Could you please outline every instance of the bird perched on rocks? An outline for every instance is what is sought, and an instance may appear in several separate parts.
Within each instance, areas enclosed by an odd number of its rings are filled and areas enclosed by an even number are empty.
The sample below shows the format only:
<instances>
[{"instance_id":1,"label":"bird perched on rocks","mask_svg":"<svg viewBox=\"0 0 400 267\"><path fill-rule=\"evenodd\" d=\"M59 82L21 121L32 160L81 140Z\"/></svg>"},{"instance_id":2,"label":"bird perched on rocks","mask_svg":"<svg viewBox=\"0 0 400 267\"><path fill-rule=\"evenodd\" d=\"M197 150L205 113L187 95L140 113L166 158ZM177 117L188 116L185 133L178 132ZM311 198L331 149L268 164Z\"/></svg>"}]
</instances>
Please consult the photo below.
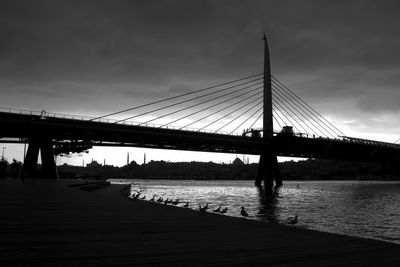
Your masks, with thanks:
<instances>
[{"instance_id":1,"label":"bird perched on rocks","mask_svg":"<svg viewBox=\"0 0 400 267\"><path fill-rule=\"evenodd\" d=\"M186 208L189 207L189 202L186 202L184 206L182 206Z\"/></svg>"},{"instance_id":2,"label":"bird perched on rocks","mask_svg":"<svg viewBox=\"0 0 400 267\"><path fill-rule=\"evenodd\" d=\"M206 204L203 208L200 204L199 207L199 211L203 211L202 212L207 210L208 208L208 203L206 203Z\"/></svg>"},{"instance_id":3,"label":"bird perched on rocks","mask_svg":"<svg viewBox=\"0 0 400 267\"><path fill-rule=\"evenodd\" d=\"M287 219L287 224L296 224L298 221L298 217L296 213L295 217L291 217Z\"/></svg>"},{"instance_id":4,"label":"bird perched on rocks","mask_svg":"<svg viewBox=\"0 0 400 267\"><path fill-rule=\"evenodd\" d=\"M163 200L162 196L161 198L160 196L157 200L157 202L162 202Z\"/></svg>"},{"instance_id":5,"label":"bird perched on rocks","mask_svg":"<svg viewBox=\"0 0 400 267\"><path fill-rule=\"evenodd\" d=\"M180 203L179 200L180 199L177 199L173 201L172 200L171 204L176 205L178 205Z\"/></svg>"},{"instance_id":6,"label":"bird perched on rocks","mask_svg":"<svg viewBox=\"0 0 400 267\"><path fill-rule=\"evenodd\" d=\"M148 201L154 202L155 200L155 195L153 195L153 197Z\"/></svg>"},{"instance_id":7,"label":"bird perched on rocks","mask_svg":"<svg viewBox=\"0 0 400 267\"><path fill-rule=\"evenodd\" d=\"M241 212L240 212L242 216L247 217L249 216L247 212L245 211L244 207L241 207Z\"/></svg>"}]
</instances>

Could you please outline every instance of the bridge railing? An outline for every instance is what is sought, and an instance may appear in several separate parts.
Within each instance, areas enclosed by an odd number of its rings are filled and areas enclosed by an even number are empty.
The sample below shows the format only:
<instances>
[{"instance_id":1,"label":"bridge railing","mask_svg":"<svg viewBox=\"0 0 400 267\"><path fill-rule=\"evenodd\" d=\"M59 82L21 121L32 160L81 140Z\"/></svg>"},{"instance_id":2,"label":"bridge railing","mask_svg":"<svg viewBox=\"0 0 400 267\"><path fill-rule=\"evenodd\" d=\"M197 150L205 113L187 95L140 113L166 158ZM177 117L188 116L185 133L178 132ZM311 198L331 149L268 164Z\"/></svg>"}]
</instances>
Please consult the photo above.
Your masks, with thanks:
<instances>
[{"instance_id":1,"label":"bridge railing","mask_svg":"<svg viewBox=\"0 0 400 267\"><path fill-rule=\"evenodd\" d=\"M105 123L126 125L147 127L169 129L186 131L195 132L199 132L220 134L227 135L234 135L238 136L242 134L236 132L232 133L225 131L217 131L206 129L198 130L200 129L190 127L186 127L172 126L170 125L164 126L160 124L148 123L144 123L132 121L125 121L121 122L116 119L109 119L103 118L99 119L95 117L86 116L70 114L58 113L52 112L48 112L44 110L40 111L19 109L3 107L0 107L0 112L10 113L17 114L26 115L39 116L43 118L51 117L52 118L57 118L74 120L83 121L91 121Z\"/></svg>"},{"instance_id":2,"label":"bridge railing","mask_svg":"<svg viewBox=\"0 0 400 267\"><path fill-rule=\"evenodd\" d=\"M26 115L39 116L43 118L49 118L47 117L66 119L82 121L91 121L105 123L147 127L169 129L196 132L213 133L217 134L228 135L243 136L243 133L236 133L238 132L231 133L224 131L217 131L205 129L200 130L195 128L187 127L183 128L178 126L163 126L159 124L147 123L143 123L132 121L126 121L120 122L115 119L108 119L104 118L98 119L94 117L70 114L59 113L51 112L46 112L45 110L39 111L12 108L0 107L0 112L10 113L17 114ZM302 138L311 138L324 139L349 143L353 143L367 145L374 145L374 146L391 148L400 149L400 144L391 143L357 138L345 136L341 136L337 139L322 137L309 136L303 133L293 133L294 136ZM276 135L282 134L282 131L274 131L273 134ZM257 129L251 130L262 131L262 129Z\"/></svg>"},{"instance_id":3,"label":"bridge railing","mask_svg":"<svg viewBox=\"0 0 400 267\"><path fill-rule=\"evenodd\" d=\"M373 140L363 139L345 136L342 136L344 142L357 143L357 144L372 145L380 147L386 147L391 148L400 149L400 144L391 143L378 141Z\"/></svg>"}]
</instances>

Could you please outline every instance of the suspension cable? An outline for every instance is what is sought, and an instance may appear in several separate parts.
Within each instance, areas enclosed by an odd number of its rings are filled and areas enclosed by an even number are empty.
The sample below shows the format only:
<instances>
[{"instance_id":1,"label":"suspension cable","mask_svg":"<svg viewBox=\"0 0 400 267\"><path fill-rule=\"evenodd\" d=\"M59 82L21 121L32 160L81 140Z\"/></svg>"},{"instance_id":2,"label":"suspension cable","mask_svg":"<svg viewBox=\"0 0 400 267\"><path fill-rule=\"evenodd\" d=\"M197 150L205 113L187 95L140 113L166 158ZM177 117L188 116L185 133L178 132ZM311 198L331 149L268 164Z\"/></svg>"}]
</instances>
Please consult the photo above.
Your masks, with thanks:
<instances>
[{"instance_id":1,"label":"suspension cable","mask_svg":"<svg viewBox=\"0 0 400 267\"><path fill-rule=\"evenodd\" d=\"M288 93L286 89L285 89L277 83L278 82L273 81L274 85L281 89L276 89L289 98L291 102L299 108L304 114L308 114L309 115L305 115L309 117L308 121L313 124L314 128L316 126L311 122L314 121L321 128L330 135L334 138L338 135L336 131L334 130L322 120L300 102L290 94ZM322 126L320 122L325 125L326 126ZM316 121L314 117L318 119ZM302 107L299 106L300 103ZM294 103L292 99L294 99Z\"/></svg>"},{"instance_id":2,"label":"suspension cable","mask_svg":"<svg viewBox=\"0 0 400 267\"><path fill-rule=\"evenodd\" d=\"M193 98L178 102L179 103L172 104L159 108L146 112L136 115L120 120L119 120L114 123L117 123L141 116L158 111L174 106L184 103L194 100L198 99L214 94L231 89L241 85L248 84L249 82L246 82L241 84L232 86L227 88L221 89L213 92L198 96ZM248 88L262 83L263 82L258 82L260 83L253 84L240 89L238 90L243 90ZM250 81L251 82L253 82L259 80L261 79L258 79Z\"/></svg>"},{"instance_id":3,"label":"suspension cable","mask_svg":"<svg viewBox=\"0 0 400 267\"><path fill-rule=\"evenodd\" d=\"M96 120L114 115L115 115L129 111L152 105L171 100L193 94L208 90L219 87L229 84L245 80L251 78L259 76L264 73L259 73L231 81L212 86L204 88L190 92L175 96L160 100L141 105L134 107L115 112L91 119L92 122L92 120Z\"/></svg>"},{"instance_id":4,"label":"suspension cable","mask_svg":"<svg viewBox=\"0 0 400 267\"><path fill-rule=\"evenodd\" d=\"M182 108L176 111L174 111L152 119L145 122L140 123L139 125L145 124L159 119L164 117L169 116L173 114L178 113L185 110L198 106L211 101L208 99L193 105L189 107ZM218 105L224 103L238 97L242 96L260 89L262 87L258 87L251 90L233 97L226 100L220 102L215 105ZM244 89L248 89L250 87L255 86L253 85L246 88L239 89L229 93L224 94L213 99L212 100L218 99L236 92L241 91ZM208 108L207 106L206 110ZM167 125L171 123L166 124Z\"/></svg>"},{"instance_id":5,"label":"suspension cable","mask_svg":"<svg viewBox=\"0 0 400 267\"><path fill-rule=\"evenodd\" d=\"M174 120L161 126L160 127L160 128L171 124L186 118L197 114L215 107L219 105L234 99L240 96L245 95L243 94L236 96L227 100L221 101L218 103L211 106L206 107L200 110L184 116ZM262 91L261 91L259 92L258 92L236 102L228 106L223 108L222 110L229 108L235 105L251 98L262 93ZM259 87L255 89L260 89L263 87ZM245 93L246 94L250 92Z\"/></svg>"},{"instance_id":6,"label":"suspension cable","mask_svg":"<svg viewBox=\"0 0 400 267\"><path fill-rule=\"evenodd\" d=\"M315 123L317 123L319 127L316 126L313 122L313 120L308 120L313 127L318 132L322 133L322 135L329 134L326 136L332 136L334 139L335 137L336 136L332 134L328 131L322 126L317 122ZM292 113L298 117L313 133L312 127L311 127L305 122L303 120L299 115L299 114L302 115L307 121L307 119L303 114L301 108L300 110L298 109L289 102L286 103L294 108L296 112L292 112L294 111L290 109ZM277 90L275 90L275 96L283 101L284 97L281 92L280 92ZM323 130L322 132L320 129L320 128ZM303 127L302 127L303 129L305 128ZM296 122L298 123L297 120Z\"/></svg>"},{"instance_id":7,"label":"suspension cable","mask_svg":"<svg viewBox=\"0 0 400 267\"><path fill-rule=\"evenodd\" d=\"M251 124L249 128L251 129L252 127L256 122L263 114L262 108L264 107L262 105L259 109L250 116L244 121L240 124L234 129L229 133L231 134L237 129L245 123L251 118L258 112L261 110L261 113L253 123L254 124Z\"/></svg>"},{"instance_id":8,"label":"suspension cable","mask_svg":"<svg viewBox=\"0 0 400 267\"><path fill-rule=\"evenodd\" d=\"M298 125L299 126L308 134L309 134L307 130L307 129L310 130L310 127L300 118L298 116L295 112L292 111L290 107L288 107L284 101L280 99L280 97L274 90L273 92L273 96L275 96L275 99L277 103L283 103L280 106L282 110L280 110L282 114L282 111L286 112L289 117L293 118ZM294 114L297 115L297 116L299 119L301 121L307 126L305 127L300 123L291 115L290 114L286 109L281 106L283 105Z\"/></svg>"},{"instance_id":9,"label":"suspension cable","mask_svg":"<svg viewBox=\"0 0 400 267\"><path fill-rule=\"evenodd\" d=\"M232 104L228 106L218 110L212 113L202 117L202 118L196 120L178 129L182 129L194 124L217 113L218 113L231 107L242 101L238 101L238 102ZM251 103L261 98L256 98L258 99L252 100L250 102L243 105L239 108L234 111L237 111ZM254 95L253 96L257 95L264 92L260 92ZM262 88L261 86L260 88Z\"/></svg>"},{"instance_id":10,"label":"suspension cable","mask_svg":"<svg viewBox=\"0 0 400 267\"><path fill-rule=\"evenodd\" d=\"M282 128L281 124L279 122L274 115L273 118L280 128Z\"/></svg>"},{"instance_id":11,"label":"suspension cable","mask_svg":"<svg viewBox=\"0 0 400 267\"><path fill-rule=\"evenodd\" d=\"M328 124L337 131L340 135L344 136L346 135L342 132L331 123L323 116L320 114L303 100L299 97L285 85L278 79L272 75L271 76L272 78L289 92L296 98L300 101L307 107L311 110L321 118Z\"/></svg>"},{"instance_id":12,"label":"suspension cable","mask_svg":"<svg viewBox=\"0 0 400 267\"><path fill-rule=\"evenodd\" d=\"M299 124L298 120L293 116L296 115L296 112L295 112L289 107L288 106L284 101L280 100L280 97L280 96L277 95L275 91L273 91L273 95L274 95L276 100L279 100L281 101L276 103L281 103L282 105L281 105L280 106L285 113L297 123L297 127L298 126L301 128L308 134L308 132L304 126L300 123ZM284 107L285 105L286 109L283 107L281 106L283 105ZM287 108L289 111L286 110ZM300 120L302 119L300 118L299 118ZM293 114L295 115L290 115Z\"/></svg>"},{"instance_id":13,"label":"suspension cable","mask_svg":"<svg viewBox=\"0 0 400 267\"><path fill-rule=\"evenodd\" d=\"M289 125L292 125L294 127L296 131L301 132L291 120L287 118L285 114L281 112L281 114L289 123ZM272 105L272 106L276 109L280 111L280 110L284 110L284 108L282 108L280 104L277 101L276 106L273 102ZM281 107L278 109L275 107L277 106ZM287 124L286 122L285 124Z\"/></svg>"},{"instance_id":14,"label":"suspension cable","mask_svg":"<svg viewBox=\"0 0 400 267\"><path fill-rule=\"evenodd\" d=\"M249 128L251 129L256 122L260 119L263 114L263 110L261 113L256 119L250 126Z\"/></svg>"},{"instance_id":15,"label":"suspension cable","mask_svg":"<svg viewBox=\"0 0 400 267\"><path fill-rule=\"evenodd\" d=\"M215 133L226 127L228 125L242 116L251 110L256 107L263 102L260 102L258 103L238 116L221 127L214 132ZM262 105L260 109L264 108L262 107ZM255 114L251 115L252 116Z\"/></svg>"},{"instance_id":16,"label":"suspension cable","mask_svg":"<svg viewBox=\"0 0 400 267\"><path fill-rule=\"evenodd\" d=\"M219 121L222 119L223 119L232 114L238 110L240 110L238 109L236 110L235 110L231 112L216 120L210 123L205 126L204 126L197 131L199 131ZM249 109L252 109L263 102L263 100L259 102L251 108Z\"/></svg>"}]
</instances>

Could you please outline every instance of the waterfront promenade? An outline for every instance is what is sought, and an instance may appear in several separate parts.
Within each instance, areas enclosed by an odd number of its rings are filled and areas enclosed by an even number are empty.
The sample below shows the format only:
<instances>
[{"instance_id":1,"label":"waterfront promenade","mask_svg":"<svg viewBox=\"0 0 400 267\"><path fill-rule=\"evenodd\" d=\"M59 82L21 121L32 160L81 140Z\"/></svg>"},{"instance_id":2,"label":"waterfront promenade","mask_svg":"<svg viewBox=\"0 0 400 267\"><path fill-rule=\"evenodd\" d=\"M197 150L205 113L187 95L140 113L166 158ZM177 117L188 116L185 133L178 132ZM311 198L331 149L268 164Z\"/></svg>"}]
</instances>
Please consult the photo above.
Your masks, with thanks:
<instances>
[{"instance_id":1,"label":"waterfront promenade","mask_svg":"<svg viewBox=\"0 0 400 267\"><path fill-rule=\"evenodd\" d=\"M128 198L119 192L120 186L115 185L89 192L68 185L80 181L58 180L33 180L1 179L0 184L0 266L113 266L117 265L138 266L142 265L157 266L208 266L212 265L247 266L400 266L400 245L371 240L355 238L301 229L295 227L198 212L193 210L162 205Z\"/></svg>"}]
</instances>

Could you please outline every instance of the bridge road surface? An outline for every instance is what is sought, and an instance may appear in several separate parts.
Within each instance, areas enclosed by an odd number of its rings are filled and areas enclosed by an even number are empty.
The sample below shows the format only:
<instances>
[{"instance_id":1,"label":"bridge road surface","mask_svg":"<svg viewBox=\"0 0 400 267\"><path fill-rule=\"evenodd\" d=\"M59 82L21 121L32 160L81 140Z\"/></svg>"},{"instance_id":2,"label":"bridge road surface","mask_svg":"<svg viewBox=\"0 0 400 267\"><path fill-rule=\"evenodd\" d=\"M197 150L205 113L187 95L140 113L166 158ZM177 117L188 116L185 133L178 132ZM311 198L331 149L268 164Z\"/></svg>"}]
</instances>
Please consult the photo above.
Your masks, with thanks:
<instances>
[{"instance_id":1,"label":"bridge road surface","mask_svg":"<svg viewBox=\"0 0 400 267\"><path fill-rule=\"evenodd\" d=\"M393 162L397 164L400 162L400 145L366 140L360 143L334 139L306 138L296 136L276 135L270 140L231 135L199 132L129 125L51 117L42 118L41 116L0 112L0 138L10 138L49 137L55 141L76 140L81 140L93 146L123 146L198 151L259 155L264 152L272 149L278 156L331 159L361 161Z\"/></svg>"},{"instance_id":2,"label":"bridge road surface","mask_svg":"<svg viewBox=\"0 0 400 267\"><path fill-rule=\"evenodd\" d=\"M256 265L263 266L400 266L400 246L395 244L313 231L280 224L267 223L206 213L143 201L130 199L119 192L121 186L114 185L94 191L88 192L66 185L80 181L30 179L23 181L15 179L0 179L0 266L114 266L118 265L137 266L252 266Z\"/></svg>"}]
</instances>

